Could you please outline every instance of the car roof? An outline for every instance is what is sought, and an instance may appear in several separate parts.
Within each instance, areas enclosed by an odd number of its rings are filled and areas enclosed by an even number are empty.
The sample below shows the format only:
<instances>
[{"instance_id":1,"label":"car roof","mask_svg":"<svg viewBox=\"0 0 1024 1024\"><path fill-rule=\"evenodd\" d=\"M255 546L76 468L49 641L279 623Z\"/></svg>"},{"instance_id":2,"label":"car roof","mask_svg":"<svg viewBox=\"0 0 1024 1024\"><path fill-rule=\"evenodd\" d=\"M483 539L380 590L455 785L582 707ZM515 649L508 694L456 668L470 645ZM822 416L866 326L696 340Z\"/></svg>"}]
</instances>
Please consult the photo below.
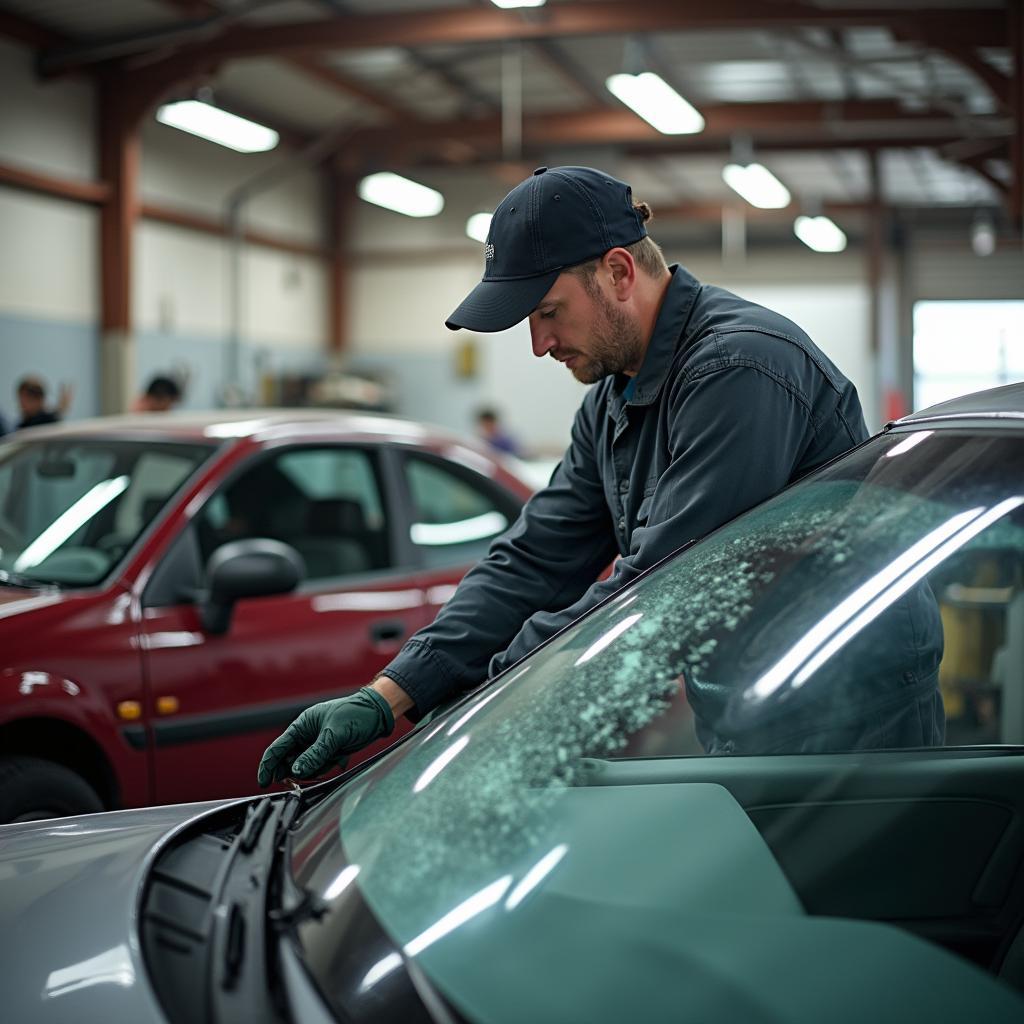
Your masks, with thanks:
<instances>
[{"instance_id":1,"label":"car roof","mask_svg":"<svg viewBox=\"0 0 1024 1024\"><path fill-rule=\"evenodd\" d=\"M988 419L1024 419L1024 381L1004 386L961 396L912 413L893 422L894 426L937 420Z\"/></svg>"},{"instance_id":2,"label":"car roof","mask_svg":"<svg viewBox=\"0 0 1024 1024\"><path fill-rule=\"evenodd\" d=\"M257 440L331 436L354 436L409 442L467 442L466 438L448 429L384 414L325 409L276 409L255 408L245 409L129 414L107 416L31 428L31 438L72 438L127 437L177 442L221 440L248 437ZM25 434L17 434L19 440L28 439Z\"/></svg>"}]
</instances>

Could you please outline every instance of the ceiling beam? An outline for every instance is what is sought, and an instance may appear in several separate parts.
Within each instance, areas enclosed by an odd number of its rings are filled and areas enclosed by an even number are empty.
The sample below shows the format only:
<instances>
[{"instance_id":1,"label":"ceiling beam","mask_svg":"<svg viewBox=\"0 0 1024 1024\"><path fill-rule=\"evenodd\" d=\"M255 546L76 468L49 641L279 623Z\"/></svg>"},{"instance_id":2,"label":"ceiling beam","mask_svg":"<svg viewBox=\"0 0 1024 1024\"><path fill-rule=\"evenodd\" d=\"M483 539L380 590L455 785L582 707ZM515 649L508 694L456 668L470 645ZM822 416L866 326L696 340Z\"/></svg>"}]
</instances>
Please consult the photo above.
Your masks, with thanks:
<instances>
[{"instance_id":1,"label":"ceiling beam","mask_svg":"<svg viewBox=\"0 0 1024 1024\"><path fill-rule=\"evenodd\" d=\"M348 97L370 105L386 117L398 122L416 118L407 108L348 74L327 65L314 55L300 54L289 59L288 63L308 77L313 78ZM163 0L163 2L192 18L202 15L213 16L224 13L213 0Z\"/></svg>"},{"instance_id":2,"label":"ceiling beam","mask_svg":"<svg viewBox=\"0 0 1024 1024\"><path fill-rule=\"evenodd\" d=\"M809 140L833 140L852 147L868 139L885 143L897 135L903 146L919 135L926 146L934 138L963 137L962 127L942 114L904 111L894 100L831 102L808 101L749 104L723 104L701 107L707 125L700 135L670 137L662 134L626 109L600 109L525 117L522 131L525 146L624 145L650 144L654 149L697 150L712 140L717 147L738 131L751 135L758 144L772 139L805 138ZM501 120L497 117L428 123L397 135L388 129L368 128L355 131L349 144L381 159L403 154L432 152L454 141L492 149L501 144ZM1009 127L999 119L979 119L979 129L1001 138Z\"/></svg>"},{"instance_id":3,"label":"ceiling beam","mask_svg":"<svg viewBox=\"0 0 1024 1024\"><path fill-rule=\"evenodd\" d=\"M710 201L688 202L665 206L652 203L653 219L660 223L665 220L719 221L725 208L740 210L746 218L756 220L791 220L805 211L800 203L791 203L784 208L772 209L760 209L743 202L730 199L721 202ZM871 203L822 203L820 209L825 215L836 217L866 214L871 210Z\"/></svg>"},{"instance_id":4,"label":"ceiling beam","mask_svg":"<svg viewBox=\"0 0 1024 1024\"><path fill-rule=\"evenodd\" d=\"M1010 149L1011 181L1009 207L1015 230L1024 236L1024 9L1019 1L1012 8L1010 22L1011 51L1013 58L1013 68L1012 89L1010 95L1010 107L1013 113L1013 132Z\"/></svg>"},{"instance_id":5,"label":"ceiling beam","mask_svg":"<svg viewBox=\"0 0 1024 1024\"><path fill-rule=\"evenodd\" d=\"M69 179L41 173L10 165L0 163L0 185L7 186L39 194L101 206L109 200L111 192L110 186L103 182Z\"/></svg>"},{"instance_id":6,"label":"ceiling beam","mask_svg":"<svg viewBox=\"0 0 1024 1024\"><path fill-rule=\"evenodd\" d=\"M408 109L376 90L338 69L327 65L315 57L307 55L299 55L289 59L288 63L307 76L327 85L336 91L367 104L371 106L394 122L418 121Z\"/></svg>"},{"instance_id":7,"label":"ceiling beam","mask_svg":"<svg viewBox=\"0 0 1024 1024\"><path fill-rule=\"evenodd\" d=\"M34 21L12 13L0 11L0 37L8 38L24 44L35 50L54 49L69 45L72 40Z\"/></svg>"},{"instance_id":8,"label":"ceiling beam","mask_svg":"<svg viewBox=\"0 0 1024 1024\"><path fill-rule=\"evenodd\" d=\"M918 27L914 31L900 30L893 31L894 37L904 42L919 42L941 53L969 70L986 86L1001 108L1006 109L1010 88L1010 78L982 58L974 46L956 38L943 31ZM1005 38L1002 45L1006 45Z\"/></svg>"},{"instance_id":9,"label":"ceiling beam","mask_svg":"<svg viewBox=\"0 0 1024 1024\"><path fill-rule=\"evenodd\" d=\"M965 7L935 11L821 7L795 2L766 3L762 0L719 0L711 5L702 0L578 0L525 11L462 7L377 14L355 14L290 24L233 24L192 45L185 41L165 63L188 66L189 62L303 54L387 46L412 47L439 44L461 44L644 32L766 28L874 26L916 34L919 30L969 47L1006 45L1007 18L1005 10ZM53 74L96 61L95 49L87 44L44 56L43 63ZM136 37L137 53L166 43L167 30Z\"/></svg>"}]
</instances>

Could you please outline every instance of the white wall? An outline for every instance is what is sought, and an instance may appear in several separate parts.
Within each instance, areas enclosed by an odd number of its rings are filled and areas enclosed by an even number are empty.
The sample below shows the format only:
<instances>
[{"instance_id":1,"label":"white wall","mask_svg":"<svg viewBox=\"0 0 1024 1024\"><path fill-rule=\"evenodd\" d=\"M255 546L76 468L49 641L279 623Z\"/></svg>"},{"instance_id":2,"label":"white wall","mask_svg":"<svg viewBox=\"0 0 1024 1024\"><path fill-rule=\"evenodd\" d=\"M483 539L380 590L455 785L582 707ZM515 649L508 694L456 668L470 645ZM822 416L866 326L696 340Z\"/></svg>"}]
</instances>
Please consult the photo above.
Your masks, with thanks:
<instances>
[{"instance_id":1,"label":"white wall","mask_svg":"<svg viewBox=\"0 0 1024 1024\"><path fill-rule=\"evenodd\" d=\"M325 225L322 208L323 193L320 177L305 167L294 164L294 156L281 147L268 153L240 154L149 119L143 126L140 189L142 201L217 218L225 216L228 202L237 191L273 169L286 165L293 168L284 179L267 189L259 188L244 208L244 226L296 241L318 244L323 241Z\"/></svg>"},{"instance_id":2,"label":"white wall","mask_svg":"<svg viewBox=\"0 0 1024 1024\"><path fill-rule=\"evenodd\" d=\"M0 413L15 421L15 385L25 373L40 374L54 401L61 384L75 385L71 416L95 413L98 403L98 275L99 212L92 206L0 187ZM95 176L94 93L90 83L69 79L41 82L35 78L30 50L0 39L0 161L30 172L90 180Z\"/></svg>"},{"instance_id":3,"label":"white wall","mask_svg":"<svg viewBox=\"0 0 1024 1024\"><path fill-rule=\"evenodd\" d=\"M96 414L99 407L99 213L93 206L0 186L0 411L10 414L14 403L6 385L28 372L40 373L54 389L60 380L79 380L71 417ZM222 238L143 219L136 228L132 302L137 346L136 381L140 387L149 374L174 367L193 371L190 404L208 404L224 391L225 343L230 331L229 247ZM0 162L33 172L81 181L97 180L96 93L91 82L75 77L37 82L30 49L0 40ZM243 254L241 376L255 389L257 372L314 372L324 364L327 332L327 273L323 260L249 245ZM288 157L284 151L243 156L150 121L142 127L141 201L219 219L232 192ZM322 245L324 230L322 182L318 174L301 168L268 190L259 192L244 208L244 227L309 245Z\"/></svg>"},{"instance_id":4,"label":"white wall","mask_svg":"<svg viewBox=\"0 0 1024 1024\"><path fill-rule=\"evenodd\" d=\"M0 188L0 313L66 322L95 322L99 314L98 273L99 220L97 211L91 206Z\"/></svg>"},{"instance_id":5,"label":"white wall","mask_svg":"<svg viewBox=\"0 0 1024 1024\"><path fill-rule=\"evenodd\" d=\"M97 163L94 124L95 94L90 82L74 78L63 78L39 82L34 74L32 51L0 38L0 161L49 174L88 179L95 178Z\"/></svg>"},{"instance_id":6,"label":"white wall","mask_svg":"<svg viewBox=\"0 0 1024 1024\"><path fill-rule=\"evenodd\" d=\"M231 247L227 240L171 225L143 221L136 232L133 314L137 330L167 332L219 341L230 334ZM312 257L245 245L241 267L243 311L240 327L243 337L256 342L323 351L327 327L327 275L324 262Z\"/></svg>"}]
</instances>

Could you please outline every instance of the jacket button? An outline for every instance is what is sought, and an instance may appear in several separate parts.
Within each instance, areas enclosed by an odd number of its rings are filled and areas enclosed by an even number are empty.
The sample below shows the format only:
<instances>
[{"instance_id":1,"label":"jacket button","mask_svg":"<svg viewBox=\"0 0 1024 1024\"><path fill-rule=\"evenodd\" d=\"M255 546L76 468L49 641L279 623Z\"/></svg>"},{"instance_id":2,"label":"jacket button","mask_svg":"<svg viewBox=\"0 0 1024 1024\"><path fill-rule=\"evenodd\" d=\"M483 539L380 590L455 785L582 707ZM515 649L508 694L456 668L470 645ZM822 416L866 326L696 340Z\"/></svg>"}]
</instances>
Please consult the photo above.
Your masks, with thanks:
<instances>
[{"instance_id":1,"label":"jacket button","mask_svg":"<svg viewBox=\"0 0 1024 1024\"><path fill-rule=\"evenodd\" d=\"M621 480L619 484L619 493L623 495L627 494L629 489L629 480Z\"/></svg>"},{"instance_id":2,"label":"jacket button","mask_svg":"<svg viewBox=\"0 0 1024 1024\"><path fill-rule=\"evenodd\" d=\"M619 518L617 526L620 533L624 533L626 528L626 521L624 516Z\"/></svg>"}]
</instances>

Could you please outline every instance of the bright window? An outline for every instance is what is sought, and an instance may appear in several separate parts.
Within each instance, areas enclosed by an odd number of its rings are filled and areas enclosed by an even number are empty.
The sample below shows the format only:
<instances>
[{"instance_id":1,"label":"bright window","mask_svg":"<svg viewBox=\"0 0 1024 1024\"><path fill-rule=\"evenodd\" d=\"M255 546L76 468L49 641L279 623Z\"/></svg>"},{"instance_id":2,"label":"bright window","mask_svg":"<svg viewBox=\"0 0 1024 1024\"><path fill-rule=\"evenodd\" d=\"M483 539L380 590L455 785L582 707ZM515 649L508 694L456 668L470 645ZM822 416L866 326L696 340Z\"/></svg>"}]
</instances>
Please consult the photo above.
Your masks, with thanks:
<instances>
[{"instance_id":1,"label":"bright window","mask_svg":"<svg viewBox=\"0 0 1024 1024\"><path fill-rule=\"evenodd\" d=\"M1024 380L1024 301L920 301L914 305L914 408L919 409L971 392Z\"/></svg>"}]
</instances>

